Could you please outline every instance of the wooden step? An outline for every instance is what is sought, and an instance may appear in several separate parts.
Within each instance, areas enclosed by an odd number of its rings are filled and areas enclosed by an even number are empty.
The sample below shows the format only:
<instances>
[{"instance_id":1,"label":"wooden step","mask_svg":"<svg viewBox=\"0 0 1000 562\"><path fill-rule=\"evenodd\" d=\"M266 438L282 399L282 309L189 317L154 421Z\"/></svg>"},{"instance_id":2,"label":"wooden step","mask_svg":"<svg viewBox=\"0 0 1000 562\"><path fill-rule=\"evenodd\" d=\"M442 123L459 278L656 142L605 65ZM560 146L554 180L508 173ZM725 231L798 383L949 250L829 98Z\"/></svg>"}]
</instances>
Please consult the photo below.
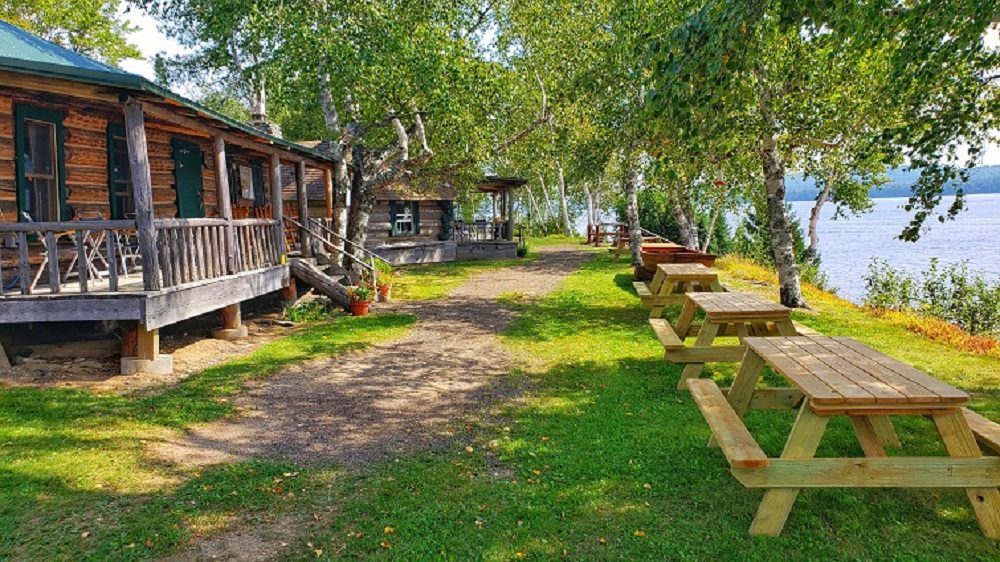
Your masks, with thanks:
<instances>
[{"instance_id":1,"label":"wooden step","mask_svg":"<svg viewBox=\"0 0 1000 562\"><path fill-rule=\"evenodd\" d=\"M653 330L657 338L663 346L665 350L675 350L684 349L684 343L677 335L672 327L665 319L659 318L653 318L648 320L649 324Z\"/></svg>"},{"instance_id":2,"label":"wooden step","mask_svg":"<svg viewBox=\"0 0 1000 562\"><path fill-rule=\"evenodd\" d=\"M967 408L963 408L963 413L976 438L980 445L996 454L1000 454L1000 424L996 423L981 415Z\"/></svg>"},{"instance_id":3,"label":"wooden step","mask_svg":"<svg viewBox=\"0 0 1000 562\"><path fill-rule=\"evenodd\" d=\"M713 380L693 378L686 381L691 394L706 420L718 445L732 468L759 468L768 466L769 462L767 457Z\"/></svg>"},{"instance_id":4,"label":"wooden step","mask_svg":"<svg viewBox=\"0 0 1000 562\"><path fill-rule=\"evenodd\" d=\"M640 281L636 281L632 283L639 297L648 297L652 296L648 286L645 282Z\"/></svg>"}]
</instances>

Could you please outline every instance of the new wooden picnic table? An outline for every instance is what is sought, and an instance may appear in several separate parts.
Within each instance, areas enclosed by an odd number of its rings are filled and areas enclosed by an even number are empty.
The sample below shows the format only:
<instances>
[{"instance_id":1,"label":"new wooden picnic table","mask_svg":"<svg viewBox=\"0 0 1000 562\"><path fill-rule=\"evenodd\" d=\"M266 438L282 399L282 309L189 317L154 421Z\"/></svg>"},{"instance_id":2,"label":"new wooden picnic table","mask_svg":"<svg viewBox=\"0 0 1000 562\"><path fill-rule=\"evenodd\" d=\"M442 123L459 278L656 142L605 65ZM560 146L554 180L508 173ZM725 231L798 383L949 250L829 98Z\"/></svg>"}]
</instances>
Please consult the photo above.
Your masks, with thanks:
<instances>
[{"instance_id":1,"label":"new wooden picnic table","mask_svg":"<svg viewBox=\"0 0 1000 562\"><path fill-rule=\"evenodd\" d=\"M779 535L800 488L819 487L964 487L983 532L991 538L1000 538L1000 457L984 457L976 440L995 450L1000 448L1000 426L964 408L969 397L961 391L848 337L806 336L744 338L748 350L731 388L726 395L711 379L692 379L687 384L713 432L712 444L720 446L729 461L732 473L744 486L767 489L749 531L753 535ZM886 457L886 446L901 447L889 416L926 416L932 418L949 457ZM768 458L741 421L747 409L754 408L798 408L798 414L780 458ZM815 452L831 416L847 416L864 452L864 458L814 458ZM757 383L765 364L794 385L792 389L757 388Z\"/></svg>"},{"instance_id":2,"label":"new wooden picnic table","mask_svg":"<svg viewBox=\"0 0 1000 562\"><path fill-rule=\"evenodd\" d=\"M687 292L722 292L726 290L719 281L717 272L699 263L684 263L682 264L661 264L657 266L657 271L649 285L639 280L633 283L643 305L650 308L650 318L661 318L665 307L683 303Z\"/></svg>"},{"instance_id":3,"label":"new wooden picnic table","mask_svg":"<svg viewBox=\"0 0 1000 562\"><path fill-rule=\"evenodd\" d=\"M678 390L687 390L686 380L700 376L706 362L739 362L745 354L744 338L751 336L783 335L793 336L799 333L791 318L789 309L781 305L764 299L752 293L738 292L694 292L685 294L685 300L676 324L672 326L663 318L652 318L648 321L664 348L666 361L685 365L678 383ZM740 339L737 345L713 345L716 337L735 336ZM704 312L704 320L699 326L694 322L698 309ZM697 335L694 345L685 345L684 339L692 335Z\"/></svg>"}]
</instances>

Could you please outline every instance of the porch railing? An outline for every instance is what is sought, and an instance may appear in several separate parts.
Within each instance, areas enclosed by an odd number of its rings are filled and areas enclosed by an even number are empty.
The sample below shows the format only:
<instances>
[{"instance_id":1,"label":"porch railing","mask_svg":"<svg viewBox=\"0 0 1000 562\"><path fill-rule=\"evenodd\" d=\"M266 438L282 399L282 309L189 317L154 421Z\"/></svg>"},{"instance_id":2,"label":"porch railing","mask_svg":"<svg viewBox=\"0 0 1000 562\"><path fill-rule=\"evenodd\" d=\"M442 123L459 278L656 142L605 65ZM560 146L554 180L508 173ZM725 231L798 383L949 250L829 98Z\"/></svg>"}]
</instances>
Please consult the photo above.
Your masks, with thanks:
<instances>
[{"instance_id":1,"label":"porch railing","mask_svg":"<svg viewBox=\"0 0 1000 562\"><path fill-rule=\"evenodd\" d=\"M228 236L228 222L223 219L202 218L198 219L161 219L154 221L157 232L157 247L162 283L164 288L280 265L283 251L278 243L282 235L278 221L270 219L238 219L232 221L233 231L232 249Z\"/></svg>"},{"instance_id":2,"label":"porch railing","mask_svg":"<svg viewBox=\"0 0 1000 562\"><path fill-rule=\"evenodd\" d=\"M49 294L69 293L116 292L127 289L142 290L143 259L140 251L135 220L79 220L81 221L0 223L0 297L12 294L31 295L46 289ZM153 222L157 232L158 275L164 288L280 265L284 254L282 229L279 222L271 219L241 219L232 221L232 241L226 219L158 219Z\"/></svg>"},{"instance_id":3,"label":"porch railing","mask_svg":"<svg viewBox=\"0 0 1000 562\"><path fill-rule=\"evenodd\" d=\"M310 220L310 226L306 226L294 219L286 216L284 220L288 223L306 232L318 243L323 245L327 250L331 250L353 262L368 276L373 290L377 290L378 284L378 268L376 264L376 259L384 262L385 260L366 249L360 248L367 259L358 258L352 251L348 251L340 247L324 232L325 226L321 223Z\"/></svg>"},{"instance_id":4,"label":"porch railing","mask_svg":"<svg viewBox=\"0 0 1000 562\"><path fill-rule=\"evenodd\" d=\"M135 221L126 220L110 221L89 221L0 223L0 296L10 293L33 294L44 276L50 294L62 293L65 288L83 293L89 292L93 285L107 283L107 290L118 291L120 275L128 275L128 262L130 251L125 240L134 239L136 227ZM64 287L74 276L76 281L76 287Z\"/></svg>"},{"instance_id":5,"label":"porch railing","mask_svg":"<svg viewBox=\"0 0 1000 562\"><path fill-rule=\"evenodd\" d=\"M511 228L510 221L474 221L470 222L460 221L455 221L453 225L454 239L459 243L465 243L483 241L510 241L512 238L510 228Z\"/></svg>"}]
</instances>

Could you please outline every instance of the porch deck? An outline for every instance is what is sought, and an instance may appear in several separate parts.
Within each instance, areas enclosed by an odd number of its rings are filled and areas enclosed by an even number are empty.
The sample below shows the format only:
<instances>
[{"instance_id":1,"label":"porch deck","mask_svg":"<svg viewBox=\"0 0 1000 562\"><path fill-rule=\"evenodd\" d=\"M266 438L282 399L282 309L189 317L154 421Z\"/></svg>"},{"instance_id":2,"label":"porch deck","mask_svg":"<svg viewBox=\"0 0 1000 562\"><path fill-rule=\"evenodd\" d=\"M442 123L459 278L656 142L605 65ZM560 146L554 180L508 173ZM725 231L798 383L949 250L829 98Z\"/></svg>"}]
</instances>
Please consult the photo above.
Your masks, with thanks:
<instances>
[{"instance_id":1,"label":"porch deck","mask_svg":"<svg viewBox=\"0 0 1000 562\"><path fill-rule=\"evenodd\" d=\"M283 234L276 219L247 219L232 221L217 219L162 219L154 222L156 235L153 263L147 266L140 251L133 247L134 221L90 221L0 224L0 234L7 236L11 247L0 253L0 277L5 282L0 292L0 323L59 321L134 320L151 330L282 289L289 281L289 268L284 262Z\"/></svg>"}]
</instances>

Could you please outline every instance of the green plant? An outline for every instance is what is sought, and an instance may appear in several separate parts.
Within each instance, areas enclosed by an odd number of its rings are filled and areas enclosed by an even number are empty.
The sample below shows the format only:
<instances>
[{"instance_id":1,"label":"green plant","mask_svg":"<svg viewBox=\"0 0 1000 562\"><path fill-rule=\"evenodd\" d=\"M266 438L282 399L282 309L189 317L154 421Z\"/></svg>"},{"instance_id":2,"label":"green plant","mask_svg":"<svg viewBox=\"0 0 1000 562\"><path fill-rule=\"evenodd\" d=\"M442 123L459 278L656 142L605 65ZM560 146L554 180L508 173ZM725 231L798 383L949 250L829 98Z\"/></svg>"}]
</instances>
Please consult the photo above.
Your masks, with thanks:
<instances>
[{"instance_id":1,"label":"green plant","mask_svg":"<svg viewBox=\"0 0 1000 562\"><path fill-rule=\"evenodd\" d=\"M528 255L529 251L527 244L522 244L517 247L516 252L517 257L520 258L526 257Z\"/></svg>"},{"instance_id":2,"label":"green plant","mask_svg":"<svg viewBox=\"0 0 1000 562\"><path fill-rule=\"evenodd\" d=\"M942 266L937 259L932 259L927 270L916 275L894 269L882 260L874 259L870 265L865 277L866 289L864 304L877 309L908 311L942 320L958 325L971 334L984 335L1000 335L1000 283L988 282L980 272L970 270L966 262Z\"/></svg>"},{"instance_id":3,"label":"green plant","mask_svg":"<svg viewBox=\"0 0 1000 562\"><path fill-rule=\"evenodd\" d=\"M373 301L374 294L374 290L370 284L366 282L361 282L358 286L347 289L350 302L369 302Z\"/></svg>"},{"instance_id":4,"label":"green plant","mask_svg":"<svg viewBox=\"0 0 1000 562\"><path fill-rule=\"evenodd\" d=\"M391 286L394 278L394 274L391 270L387 272L385 271L377 270L376 277L377 283L379 287L384 287Z\"/></svg>"},{"instance_id":5,"label":"green plant","mask_svg":"<svg viewBox=\"0 0 1000 562\"><path fill-rule=\"evenodd\" d=\"M324 299L317 299L306 302L302 302L292 306L285 306L285 316L290 320L297 323L304 322L313 322L325 320L329 318L334 310L329 300Z\"/></svg>"}]
</instances>

